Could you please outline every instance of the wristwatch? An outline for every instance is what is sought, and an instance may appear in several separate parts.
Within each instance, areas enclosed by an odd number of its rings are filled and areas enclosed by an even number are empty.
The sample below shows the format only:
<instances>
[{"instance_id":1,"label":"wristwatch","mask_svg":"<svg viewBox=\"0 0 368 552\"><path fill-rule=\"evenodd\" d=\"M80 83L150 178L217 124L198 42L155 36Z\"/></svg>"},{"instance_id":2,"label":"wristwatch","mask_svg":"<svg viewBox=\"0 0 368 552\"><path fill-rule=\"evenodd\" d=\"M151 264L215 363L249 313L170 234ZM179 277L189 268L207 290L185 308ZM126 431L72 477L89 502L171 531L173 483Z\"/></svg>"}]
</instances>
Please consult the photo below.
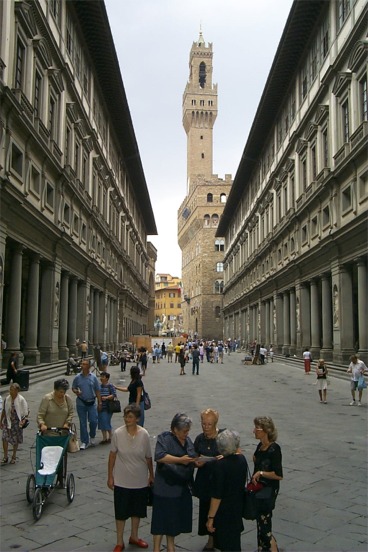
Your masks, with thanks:
<instances>
[{"instance_id":1,"label":"wristwatch","mask_svg":"<svg viewBox=\"0 0 368 552\"><path fill-rule=\"evenodd\" d=\"M264 472L262 471L260 471L260 476L264 477L263 476Z\"/></svg>"}]
</instances>

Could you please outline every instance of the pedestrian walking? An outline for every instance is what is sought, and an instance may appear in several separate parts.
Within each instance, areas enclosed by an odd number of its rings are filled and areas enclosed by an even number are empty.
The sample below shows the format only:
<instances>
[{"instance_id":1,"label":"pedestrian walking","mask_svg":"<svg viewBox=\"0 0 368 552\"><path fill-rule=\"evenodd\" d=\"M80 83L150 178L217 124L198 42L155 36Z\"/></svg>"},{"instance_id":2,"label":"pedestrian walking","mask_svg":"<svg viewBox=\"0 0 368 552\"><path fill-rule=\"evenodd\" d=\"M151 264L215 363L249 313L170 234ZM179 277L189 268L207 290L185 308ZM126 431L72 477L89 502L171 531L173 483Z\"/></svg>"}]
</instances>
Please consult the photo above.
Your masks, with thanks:
<instances>
[{"instance_id":1,"label":"pedestrian walking","mask_svg":"<svg viewBox=\"0 0 368 552\"><path fill-rule=\"evenodd\" d=\"M351 388L352 400L350 403L351 407L356 405L356 391L358 388L358 406L361 406L362 396L363 390L366 386L364 379L364 375L368 370L364 362L359 359L356 355L352 355L350 359L351 361L347 373L351 373Z\"/></svg>"},{"instance_id":2,"label":"pedestrian walking","mask_svg":"<svg viewBox=\"0 0 368 552\"><path fill-rule=\"evenodd\" d=\"M77 397L76 402L77 411L80 423L80 436L81 442L80 449L84 450L90 446L96 445L96 431L98 423L98 418L96 398L100 409L102 404L101 400L100 385L96 375L90 372L90 363L87 359L83 359L81 367L81 371L74 379L72 385L72 390ZM89 432L88 426L89 423Z\"/></svg>"},{"instance_id":3,"label":"pedestrian walking","mask_svg":"<svg viewBox=\"0 0 368 552\"><path fill-rule=\"evenodd\" d=\"M11 383L9 390L9 395L5 398L2 413L1 411L0 424L3 431L2 436L4 457L3 455L2 464L7 464L9 460L8 457L8 450L9 444L13 446L13 450L10 464L15 464L17 459L16 455L19 444L23 443L23 428L28 421L29 410L26 399L19 393L20 387L18 383Z\"/></svg>"},{"instance_id":4,"label":"pedestrian walking","mask_svg":"<svg viewBox=\"0 0 368 552\"><path fill-rule=\"evenodd\" d=\"M317 382L317 386L321 404L322 403L327 404L327 380L328 370L326 365L324 359L319 359L316 368Z\"/></svg>"},{"instance_id":5,"label":"pedestrian walking","mask_svg":"<svg viewBox=\"0 0 368 552\"><path fill-rule=\"evenodd\" d=\"M196 372L196 375L199 375L199 365L200 355L197 344L195 344L192 349L192 372L193 376Z\"/></svg>"},{"instance_id":6,"label":"pedestrian walking","mask_svg":"<svg viewBox=\"0 0 368 552\"><path fill-rule=\"evenodd\" d=\"M312 358L312 356L309 350L309 348L305 348L305 352L304 350L303 355L304 364L305 374L309 375L310 373Z\"/></svg>"}]
</instances>

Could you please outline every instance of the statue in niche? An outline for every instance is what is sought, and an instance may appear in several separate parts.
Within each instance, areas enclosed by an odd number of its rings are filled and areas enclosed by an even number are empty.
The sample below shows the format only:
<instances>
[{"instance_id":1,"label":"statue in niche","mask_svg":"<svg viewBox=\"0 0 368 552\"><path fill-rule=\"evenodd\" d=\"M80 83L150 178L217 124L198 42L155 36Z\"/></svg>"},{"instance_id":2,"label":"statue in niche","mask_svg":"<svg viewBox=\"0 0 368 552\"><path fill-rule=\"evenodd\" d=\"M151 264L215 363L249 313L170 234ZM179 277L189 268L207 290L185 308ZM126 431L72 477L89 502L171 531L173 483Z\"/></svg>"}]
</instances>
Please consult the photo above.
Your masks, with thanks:
<instances>
[{"instance_id":1,"label":"statue in niche","mask_svg":"<svg viewBox=\"0 0 368 552\"><path fill-rule=\"evenodd\" d=\"M296 327L298 333L300 330L300 311L299 298L297 298L296 303Z\"/></svg>"},{"instance_id":2,"label":"statue in niche","mask_svg":"<svg viewBox=\"0 0 368 552\"><path fill-rule=\"evenodd\" d=\"M55 292L54 309L54 323L56 327L58 325L59 317L59 313L60 293L60 285L58 281L56 284Z\"/></svg>"},{"instance_id":3,"label":"statue in niche","mask_svg":"<svg viewBox=\"0 0 368 552\"><path fill-rule=\"evenodd\" d=\"M335 327L339 325L339 304L338 289L336 285L334 285L333 292L333 324Z\"/></svg>"}]
</instances>

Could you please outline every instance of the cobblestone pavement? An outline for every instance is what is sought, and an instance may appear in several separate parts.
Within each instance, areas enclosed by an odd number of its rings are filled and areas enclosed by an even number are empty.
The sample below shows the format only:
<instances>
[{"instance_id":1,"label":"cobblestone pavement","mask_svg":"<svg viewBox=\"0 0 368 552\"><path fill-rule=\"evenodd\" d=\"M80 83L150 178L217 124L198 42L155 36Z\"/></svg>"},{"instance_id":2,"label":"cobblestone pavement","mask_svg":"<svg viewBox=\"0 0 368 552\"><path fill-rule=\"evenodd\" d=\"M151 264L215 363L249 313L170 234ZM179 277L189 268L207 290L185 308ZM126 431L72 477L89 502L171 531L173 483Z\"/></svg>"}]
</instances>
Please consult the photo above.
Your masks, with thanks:
<instances>
[{"instance_id":1,"label":"cobblestone pavement","mask_svg":"<svg viewBox=\"0 0 368 552\"><path fill-rule=\"evenodd\" d=\"M150 433L153 452L157 434L169 428L172 417L178 411L186 412L193 418L192 439L201 431L199 414L203 408L212 407L220 411L220 426L237 430L241 435L241 446L252 469L252 455L257 444L252 434L254 415L271 415L279 431L278 441L282 448L284 475L273 519L273 527L280 549L286 552L299 551L338 552L367 550L367 393L363 397L363 407L350 406L350 381L333 378L328 390L328 404L320 404L313 374L308 376L299 368L278 361L261 366L243 366L240 353L225 357L224 364L200 364L200 376L192 376L191 367L187 364L187 376L179 376L179 365L162 360L160 364L149 364L144 383L150 394L153 406L146 414L146 428ZM65 490L57 490L49 497L39 521L33 522L31 506L27 503L25 494L27 474L33 473L31 459L36 431L35 418L39 402L43 394L52 390L53 382L49 380L32 385L24 394L29 404L32 422L24 433L24 442L18 451L18 464L1 466L1 552L41 550L59 552L86 550L98 552L112 551L116 542L112 492L106 486L108 446L97 446L68 456L68 472L74 474L76 481L76 495L73 503L68 504ZM193 533L180 535L176 540L178 551L201 551L206 539L197 535L198 500L194 499ZM248 552L256 550L255 522L246 521L242 539L242 550ZM110 367L111 381L123 385L129 383L129 363L126 372L121 374L119 366ZM140 536L152 545L149 508L148 518L141 521ZM139 550L128 544L130 524L128 520L125 535L126 551ZM122 414L114 414L114 428L122 424ZM127 394L120 393L121 404L126 404Z\"/></svg>"}]
</instances>

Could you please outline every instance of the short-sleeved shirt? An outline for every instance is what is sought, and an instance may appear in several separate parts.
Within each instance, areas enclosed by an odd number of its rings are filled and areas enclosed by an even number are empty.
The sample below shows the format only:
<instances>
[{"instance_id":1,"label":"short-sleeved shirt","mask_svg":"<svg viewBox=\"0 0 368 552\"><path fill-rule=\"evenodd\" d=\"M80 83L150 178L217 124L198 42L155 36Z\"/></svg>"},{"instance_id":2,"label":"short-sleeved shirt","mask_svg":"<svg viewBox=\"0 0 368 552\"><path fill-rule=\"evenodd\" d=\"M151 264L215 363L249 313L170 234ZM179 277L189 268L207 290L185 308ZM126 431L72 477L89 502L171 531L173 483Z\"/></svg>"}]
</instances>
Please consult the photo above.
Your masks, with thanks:
<instances>
[{"instance_id":1,"label":"short-sleeved shirt","mask_svg":"<svg viewBox=\"0 0 368 552\"><path fill-rule=\"evenodd\" d=\"M72 386L73 389L80 388L81 392L80 398L84 401L91 402L95 400L96 396L96 392L100 392L100 384L97 378L94 374L90 373L85 377L82 372L74 378Z\"/></svg>"},{"instance_id":2,"label":"short-sleeved shirt","mask_svg":"<svg viewBox=\"0 0 368 552\"><path fill-rule=\"evenodd\" d=\"M358 381L361 374L367 369L363 361L359 360L355 363L351 362L349 366L349 370L351 370L351 381Z\"/></svg>"},{"instance_id":3,"label":"short-sleeved shirt","mask_svg":"<svg viewBox=\"0 0 368 552\"><path fill-rule=\"evenodd\" d=\"M124 425L115 430L112 437L111 447L111 451L117 454L113 473L115 486L133 489L140 489L148 486L149 470L148 471L147 459L152 458L151 448L148 431L139 426L135 437L131 436Z\"/></svg>"},{"instance_id":4,"label":"short-sleeved shirt","mask_svg":"<svg viewBox=\"0 0 368 552\"><path fill-rule=\"evenodd\" d=\"M143 384L141 380L140 379L138 380L130 383L128 387L129 395L129 404L137 403L136 402L137 400L138 388L142 388L142 394L141 392L140 402L143 401Z\"/></svg>"}]
</instances>

